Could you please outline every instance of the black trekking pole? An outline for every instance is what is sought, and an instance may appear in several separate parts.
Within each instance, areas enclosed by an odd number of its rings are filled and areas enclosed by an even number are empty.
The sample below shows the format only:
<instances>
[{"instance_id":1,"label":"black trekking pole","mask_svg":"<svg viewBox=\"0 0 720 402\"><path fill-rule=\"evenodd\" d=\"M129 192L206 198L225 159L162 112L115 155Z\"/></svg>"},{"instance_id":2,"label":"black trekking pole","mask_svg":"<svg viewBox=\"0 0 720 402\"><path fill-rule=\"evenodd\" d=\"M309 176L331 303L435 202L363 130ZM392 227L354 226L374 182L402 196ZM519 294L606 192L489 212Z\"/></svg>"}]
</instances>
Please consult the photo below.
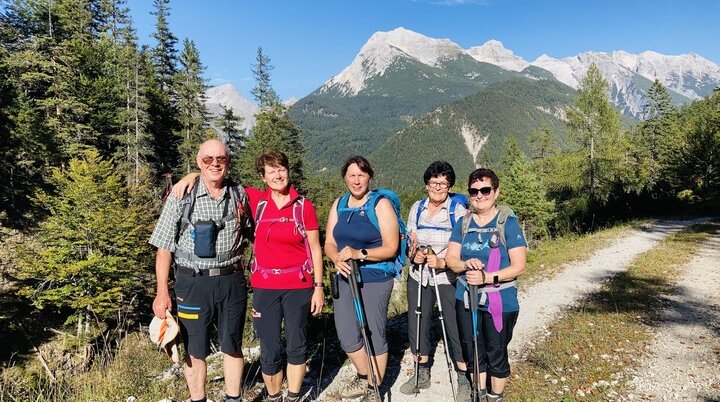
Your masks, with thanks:
<instances>
[{"instance_id":1,"label":"black trekking pole","mask_svg":"<svg viewBox=\"0 0 720 402\"><path fill-rule=\"evenodd\" d=\"M356 260L349 260L348 262L351 268L350 276L348 274L348 279L352 298L357 320L361 333L365 349L367 356L369 369L373 383L373 388L378 401L381 401L378 382L371 356L372 345L369 339L368 334L369 329L365 317L365 313L362 305L358 283L362 282L357 262Z\"/></svg>"},{"instance_id":2,"label":"black trekking pole","mask_svg":"<svg viewBox=\"0 0 720 402\"><path fill-rule=\"evenodd\" d=\"M477 285L469 285L469 299L472 323L473 335L473 368L474 373L472 395L473 401L477 401L479 394L479 390L478 386L479 380L479 370L478 347L478 289Z\"/></svg>"},{"instance_id":3,"label":"black trekking pole","mask_svg":"<svg viewBox=\"0 0 720 402\"><path fill-rule=\"evenodd\" d=\"M417 300L415 312L416 319L415 334L416 337L415 342L415 363L414 382L415 386L414 393L416 394L418 393L419 377L418 371L421 357L420 350L420 324L422 312L421 311L421 306L422 296L421 298L422 284L423 268L424 264L414 266L418 269L419 275L418 285L417 290ZM421 250L425 249L421 247Z\"/></svg>"},{"instance_id":4,"label":"black trekking pole","mask_svg":"<svg viewBox=\"0 0 720 402\"><path fill-rule=\"evenodd\" d=\"M452 375L453 365L450 354L445 322L441 299L436 276L436 273L434 269L431 269L431 273L433 278L433 282L435 289L436 297L438 305L439 317L441 325L443 335L443 339L445 348L445 354L446 362L448 369L448 373L450 382L451 390L453 394L453 398L454 402L457 402L457 398ZM430 252L434 253L431 247Z\"/></svg>"}]
</instances>

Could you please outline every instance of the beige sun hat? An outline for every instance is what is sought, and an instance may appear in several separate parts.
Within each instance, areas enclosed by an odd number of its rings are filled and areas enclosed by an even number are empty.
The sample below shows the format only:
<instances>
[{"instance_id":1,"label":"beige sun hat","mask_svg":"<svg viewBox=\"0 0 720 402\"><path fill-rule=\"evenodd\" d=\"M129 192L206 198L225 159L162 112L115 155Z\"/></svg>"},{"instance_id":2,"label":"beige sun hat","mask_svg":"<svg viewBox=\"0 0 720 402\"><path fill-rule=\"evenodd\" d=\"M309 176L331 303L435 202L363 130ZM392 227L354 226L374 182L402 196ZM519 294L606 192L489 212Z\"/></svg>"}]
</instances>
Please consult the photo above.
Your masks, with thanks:
<instances>
[{"instance_id":1,"label":"beige sun hat","mask_svg":"<svg viewBox=\"0 0 720 402\"><path fill-rule=\"evenodd\" d=\"M176 339L179 332L179 326L169 311L166 311L166 318L162 319L156 316L154 317L149 326L149 333L151 341L157 346L159 350L164 350L174 363L179 363L179 354Z\"/></svg>"}]
</instances>

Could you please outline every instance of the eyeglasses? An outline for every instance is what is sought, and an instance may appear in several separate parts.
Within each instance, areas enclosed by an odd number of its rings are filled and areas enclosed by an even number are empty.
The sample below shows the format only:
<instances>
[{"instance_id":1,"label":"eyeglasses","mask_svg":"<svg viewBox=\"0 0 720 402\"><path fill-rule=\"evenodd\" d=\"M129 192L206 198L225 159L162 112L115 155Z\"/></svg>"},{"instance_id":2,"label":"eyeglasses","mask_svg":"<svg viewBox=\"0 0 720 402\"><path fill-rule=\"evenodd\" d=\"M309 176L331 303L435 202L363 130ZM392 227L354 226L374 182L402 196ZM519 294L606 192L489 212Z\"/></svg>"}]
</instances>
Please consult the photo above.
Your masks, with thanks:
<instances>
[{"instance_id":1,"label":"eyeglasses","mask_svg":"<svg viewBox=\"0 0 720 402\"><path fill-rule=\"evenodd\" d=\"M202 162L206 165L209 166L214 162L212 161L217 160L217 163L221 165L227 165L228 161L228 157L226 156L219 156L215 157L211 156L206 156L201 158Z\"/></svg>"},{"instance_id":2,"label":"eyeglasses","mask_svg":"<svg viewBox=\"0 0 720 402\"><path fill-rule=\"evenodd\" d=\"M478 189L476 188L468 188L468 193L471 197L475 197L479 194L484 195L482 196L487 196L491 194L493 190L493 188L488 186L489 187L483 187Z\"/></svg>"},{"instance_id":3,"label":"eyeglasses","mask_svg":"<svg viewBox=\"0 0 720 402\"><path fill-rule=\"evenodd\" d=\"M447 182L428 182L427 185L429 187L433 187L439 189L445 189L449 187L449 183Z\"/></svg>"}]
</instances>

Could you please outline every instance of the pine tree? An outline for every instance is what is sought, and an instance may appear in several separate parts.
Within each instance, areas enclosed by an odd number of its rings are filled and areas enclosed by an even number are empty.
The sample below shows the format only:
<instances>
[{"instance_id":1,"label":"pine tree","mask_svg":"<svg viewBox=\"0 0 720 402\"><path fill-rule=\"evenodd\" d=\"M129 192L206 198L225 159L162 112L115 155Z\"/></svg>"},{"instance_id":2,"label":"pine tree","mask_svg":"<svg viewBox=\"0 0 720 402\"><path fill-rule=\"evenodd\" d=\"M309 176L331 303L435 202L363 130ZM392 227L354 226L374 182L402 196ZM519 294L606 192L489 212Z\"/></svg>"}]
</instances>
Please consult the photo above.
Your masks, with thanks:
<instances>
[{"instance_id":1,"label":"pine tree","mask_svg":"<svg viewBox=\"0 0 720 402\"><path fill-rule=\"evenodd\" d=\"M256 84L251 93L262 110L266 110L271 108L275 105L279 103L279 98L272 86L270 80L270 73L274 68L269 57L263 53L262 46L257 49L256 64L252 64L252 72L255 78Z\"/></svg>"},{"instance_id":2,"label":"pine tree","mask_svg":"<svg viewBox=\"0 0 720 402\"><path fill-rule=\"evenodd\" d=\"M244 118L235 115L233 110L221 104L222 112L215 121L221 131L227 135L227 144L230 150L231 154L235 157L239 156L245 149L245 134L240 126Z\"/></svg>"},{"instance_id":3,"label":"pine tree","mask_svg":"<svg viewBox=\"0 0 720 402\"><path fill-rule=\"evenodd\" d=\"M549 127L544 125L530 134L529 141L532 147L533 153L533 159L543 159L553 154L554 137Z\"/></svg>"},{"instance_id":4,"label":"pine tree","mask_svg":"<svg viewBox=\"0 0 720 402\"><path fill-rule=\"evenodd\" d=\"M656 79L648 92L644 107L644 122L638 126L635 132L635 141L633 142L636 147L635 153L640 160L637 164L642 167L637 173L643 178L641 186L648 191L656 193L657 196L663 195L668 188L669 183L663 181L667 179L667 168L671 168L671 158L675 150L681 145L677 124L677 112L672 104L669 93L660 81Z\"/></svg>"},{"instance_id":5,"label":"pine tree","mask_svg":"<svg viewBox=\"0 0 720 402\"><path fill-rule=\"evenodd\" d=\"M138 277L150 262L147 248L137 246L146 241L151 224L146 213L136 206L130 205L122 177L115 172L111 162L102 159L96 150L86 150L81 158L72 159L66 169L53 168L49 180L57 189L57 194L40 192L36 199L48 210L50 217L40 225L39 238L40 249L36 252L28 252L22 256L22 277L26 282L20 293L30 298L35 306L42 308L49 305L61 308L71 308L75 313L67 319L68 324L79 319L86 320L94 314L101 320L109 319L144 286Z\"/></svg>"},{"instance_id":6,"label":"pine tree","mask_svg":"<svg viewBox=\"0 0 720 402\"><path fill-rule=\"evenodd\" d=\"M205 82L202 75L204 69L200 61L198 52L193 41L185 39L183 51L180 57L180 63L181 67L175 78L177 90L180 128L177 134L182 138L179 149L187 173L191 172L195 165L195 154L199 146L208 136L208 131L205 124L208 114L205 105Z\"/></svg>"},{"instance_id":7,"label":"pine tree","mask_svg":"<svg viewBox=\"0 0 720 402\"><path fill-rule=\"evenodd\" d=\"M525 232L529 239L540 239L548 234L548 224L555 218L555 202L548 199L543 182L531 163L525 157L521 156L513 161L508 170L502 177L500 189L501 202L510 205L525 228Z\"/></svg>"},{"instance_id":8,"label":"pine tree","mask_svg":"<svg viewBox=\"0 0 720 402\"><path fill-rule=\"evenodd\" d=\"M171 92L173 87L173 79L177 71L177 51L175 47L177 43L177 39L171 31L169 27L168 17L170 13L169 0L154 0L153 3L155 10L152 14L156 16L155 32L152 35L157 42L157 46L153 49L153 63L155 67L159 83L162 91Z\"/></svg>"},{"instance_id":9,"label":"pine tree","mask_svg":"<svg viewBox=\"0 0 720 402\"><path fill-rule=\"evenodd\" d=\"M574 108L568 112L568 125L572 134L580 146L580 150L586 156L586 163L583 169L585 173L585 178L579 190L588 192L590 198L601 203L607 201L615 178L615 171L620 143L620 123L619 114L609 102L608 85L597 67L593 62L580 83Z\"/></svg>"},{"instance_id":10,"label":"pine tree","mask_svg":"<svg viewBox=\"0 0 720 402\"><path fill-rule=\"evenodd\" d=\"M266 150L272 149L283 152L288 156L290 165L291 183L302 192L304 180L304 174L303 159L306 151L299 138L300 130L288 115L287 110L283 105L277 104L270 109L256 115L256 123L253 129L253 135L248 138L245 150L232 167L234 176L240 178L244 184L260 187L263 185L255 169L255 159Z\"/></svg>"},{"instance_id":11,"label":"pine tree","mask_svg":"<svg viewBox=\"0 0 720 402\"><path fill-rule=\"evenodd\" d=\"M155 171L162 173L167 173L181 166L182 162L178 149L181 137L176 136L176 132L181 128L178 119L177 95L174 86L174 77L176 76L178 59L176 47L177 39L169 28L168 18L170 13L169 0L154 0L154 14L156 18L155 30L152 35L156 41L156 45L152 50L152 59L154 74L146 77L147 85L148 114L150 118L148 130L151 134L152 162Z\"/></svg>"}]
</instances>

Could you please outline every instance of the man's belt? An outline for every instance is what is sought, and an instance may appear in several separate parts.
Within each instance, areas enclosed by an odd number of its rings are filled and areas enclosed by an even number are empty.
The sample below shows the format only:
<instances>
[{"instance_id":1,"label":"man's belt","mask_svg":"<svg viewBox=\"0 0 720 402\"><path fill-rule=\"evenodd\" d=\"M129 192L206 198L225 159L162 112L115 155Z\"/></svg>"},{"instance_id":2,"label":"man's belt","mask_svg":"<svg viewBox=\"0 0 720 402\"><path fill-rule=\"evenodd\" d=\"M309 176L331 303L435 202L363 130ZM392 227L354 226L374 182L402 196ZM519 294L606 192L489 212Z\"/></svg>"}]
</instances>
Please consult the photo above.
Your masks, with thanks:
<instances>
[{"instance_id":1,"label":"man's belt","mask_svg":"<svg viewBox=\"0 0 720 402\"><path fill-rule=\"evenodd\" d=\"M228 275L242 270L241 264L235 264L230 266L220 268L200 269L196 271L194 268L183 267L181 266L176 266L176 274L179 273L192 276L204 276L208 277L221 276Z\"/></svg>"}]
</instances>

